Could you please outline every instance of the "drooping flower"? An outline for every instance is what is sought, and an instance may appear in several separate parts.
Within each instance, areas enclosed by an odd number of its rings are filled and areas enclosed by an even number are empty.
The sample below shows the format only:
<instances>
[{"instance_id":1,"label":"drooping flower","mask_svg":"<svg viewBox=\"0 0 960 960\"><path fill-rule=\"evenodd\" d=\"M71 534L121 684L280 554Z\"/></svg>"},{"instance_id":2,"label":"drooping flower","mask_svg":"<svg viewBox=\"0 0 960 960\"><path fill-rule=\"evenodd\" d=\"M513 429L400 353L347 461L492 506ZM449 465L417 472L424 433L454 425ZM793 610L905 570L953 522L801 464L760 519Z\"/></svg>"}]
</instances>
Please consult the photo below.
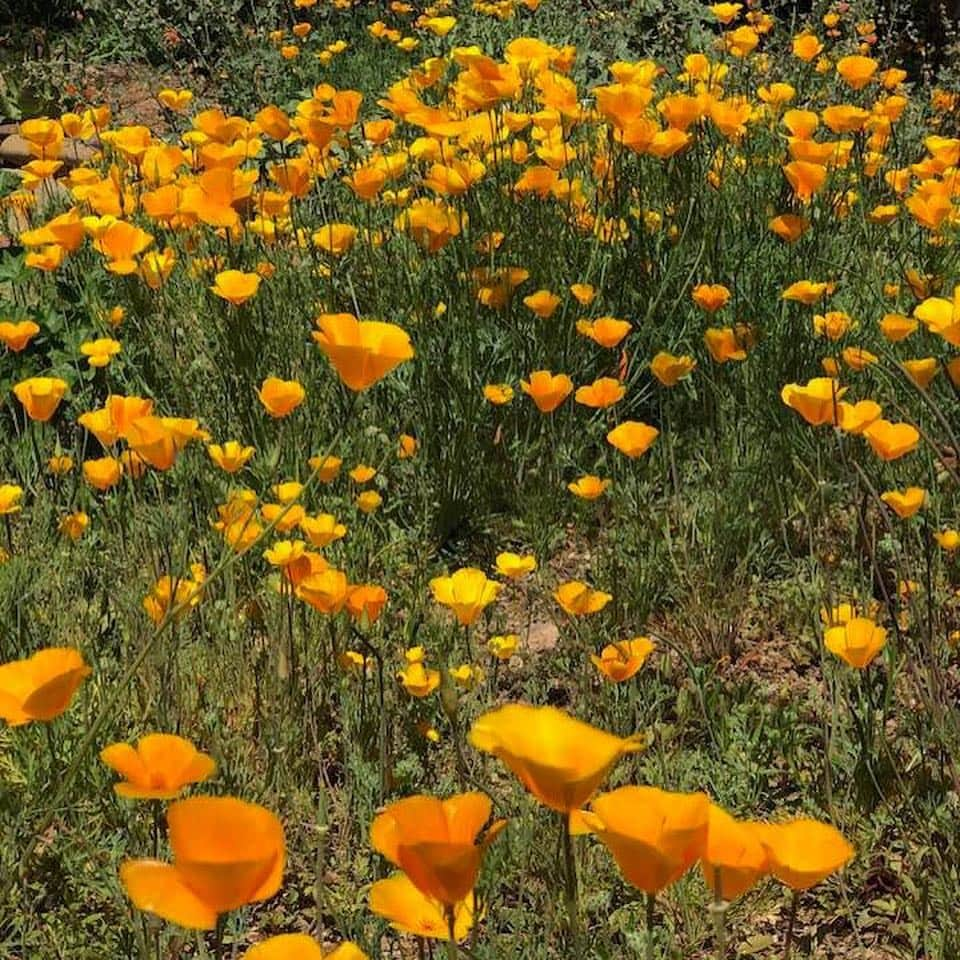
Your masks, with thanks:
<instances>
[{"instance_id":1,"label":"drooping flower","mask_svg":"<svg viewBox=\"0 0 960 960\"><path fill-rule=\"evenodd\" d=\"M196 749L188 740L174 734L147 734L139 739L135 747L127 743L116 743L103 749L100 754L102 762L122 776L124 780L113 787L118 796L135 799L171 799L177 797L186 786L206 780L215 772L216 765L212 758Z\"/></svg>"},{"instance_id":2,"label":"drooping flower","mask_svg":"<svg viewBox=\"0 0 960 960\"><path fill-rule=\"evenodd\" d=\"M263 807L231 797L196 797L173 803L166 812L173 863L150 860L127 860L120 866L120 879L128 895L138 909L154 914L183 927L195 929L213 929L220 915L248 904L269 899L280 888L285 861L285 843L282 825L275 815Z\"/></svg>"},{"instance_id":3,"label":"drooping flower","mask_svg":"<svg viewBox=\"0 0 960 960\"><path fill-rule=\"evenodd\" d=\"M557 811L568 814L584 805L620 757L643 749L643 737L620 738L584 723L553 707L538 707L521 704L508 704L480 716L473 724L468 738L474 747L501 759L523 784L540 802Z\"/></svg>"},{"instance_id":4,"label":"drooping flower","mask_svg":"<svg viewBox=\"0 0 960 960\"><path fill-rule=\"evenodd\" d=\"M11 726L19 726L34 721L51 721L65 711L80 684L91 672L79 651L65 647L43 648L25 659L10 662L0 665L0 718Z\"/></svg>"}]
</instances>

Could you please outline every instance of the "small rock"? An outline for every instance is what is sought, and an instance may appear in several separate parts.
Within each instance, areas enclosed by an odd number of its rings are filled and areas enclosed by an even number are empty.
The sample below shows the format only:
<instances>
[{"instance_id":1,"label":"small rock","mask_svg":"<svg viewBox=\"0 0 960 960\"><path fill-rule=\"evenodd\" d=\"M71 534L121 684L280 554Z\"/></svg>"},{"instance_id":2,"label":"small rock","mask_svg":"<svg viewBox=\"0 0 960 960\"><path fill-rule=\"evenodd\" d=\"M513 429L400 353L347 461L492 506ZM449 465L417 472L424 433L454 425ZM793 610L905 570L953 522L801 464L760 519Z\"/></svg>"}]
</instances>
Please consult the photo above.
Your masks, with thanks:
<instances>
[{"instance_id":1,"label":"small rock","mask_svg":"<svg viewBox=\"0 0 960 960\"><path fill-rule=\"evenodd\" d=\"M536 621L531 624L526 647L532 652L537 653L551 650L556 647L559 639L559 632L555 624L550 621Z\"/></svg>"}]
</instances>

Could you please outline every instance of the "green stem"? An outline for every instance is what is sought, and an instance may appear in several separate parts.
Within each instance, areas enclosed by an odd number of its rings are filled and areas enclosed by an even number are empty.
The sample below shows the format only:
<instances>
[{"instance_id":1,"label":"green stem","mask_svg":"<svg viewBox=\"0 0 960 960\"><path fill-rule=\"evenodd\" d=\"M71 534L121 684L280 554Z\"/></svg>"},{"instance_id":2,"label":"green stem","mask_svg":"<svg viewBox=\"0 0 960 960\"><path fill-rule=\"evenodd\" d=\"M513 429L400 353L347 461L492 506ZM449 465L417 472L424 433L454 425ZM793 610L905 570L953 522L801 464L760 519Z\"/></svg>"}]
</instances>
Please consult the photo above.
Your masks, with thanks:
<instances>
[{"instance_id":1,"label":"green stem","mask_svg":"<svg viewBox=\"0 0 960 960\"><path fill-rule=\"evenodd\" d=\"M214 960L223 960L223 935L225 918L223 914L218 914L214 934L214 940L213 944L214 952Z\"/></svg>"},{"instance_id":2,"label":"green stem","mask_svg":"<svg viewBox=\"0 0 960 960\"><path fill-rule=\"evenodd\" d=\"M725 918L729 903L722 896L721 869L718 867L714 867L714 899L710 909L713 919L717 960L725 960L726 950Z\"/></svg>"},{"instance_id":3,"label":"green stem","mask_svg":"<svg viewBox=\"0 0 960 960\"><path fill-rule=\"evenodd\" d=\"M654 956L654 931L655 909L655 894L648 892L646 902L646 960L653 960Z\"/></svg>"},{"instance_id":4,"label":"green stem","mask_svg":"<svg viewBox=\"0 0 960 960\"><path fill-rule=\"evenodd\" d=\"M792 892L789 910L783 960L790 960L794 935L794 930L798 906L799 896L798 891L794 890Z\"/></svg>"},{"instance_id":5,"label":"green stem","mask_svg":"<svg viewBox=\"0 0 960 960\"><path fill-rule=\"evenodd\" d=\"M565 896L571 938L575 943L579 942L581 935L581 928L579 910L578 884L576 866L576 860L572 837L570 830L570 819L569 814L561 814L564 864Z\"/></svg>"},{"instance_id":6,"label":"green stem","mask_svg":"<svg viewBox=\"0 0 960 960\"><path fill-rule=\"evenodd\" d=\"M455 932L455 908L452 906L446 906L446 913L448 932L447 947L446 949L448 960L457 960L458 954L458 949Z\"/></svg>"}]
</instances>

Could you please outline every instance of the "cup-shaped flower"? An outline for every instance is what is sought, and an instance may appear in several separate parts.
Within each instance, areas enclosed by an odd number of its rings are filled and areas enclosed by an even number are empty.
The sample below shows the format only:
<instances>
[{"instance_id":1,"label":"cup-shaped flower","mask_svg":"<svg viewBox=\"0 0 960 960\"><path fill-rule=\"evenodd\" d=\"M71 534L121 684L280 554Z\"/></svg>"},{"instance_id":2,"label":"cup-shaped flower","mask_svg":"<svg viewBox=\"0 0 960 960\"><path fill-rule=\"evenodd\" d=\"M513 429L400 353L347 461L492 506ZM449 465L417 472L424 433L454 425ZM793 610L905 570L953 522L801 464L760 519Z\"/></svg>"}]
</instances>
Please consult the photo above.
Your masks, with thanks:
<instances>
[{"instance_id":1,"label":"cup-shaped flower","mask_svg":"<svg viewBox=\"0 0 960 960\"><path fill-rule=\"evenodd\" d=\"M640 750L644 747L643 737L620 738L580 721L553 707L538 707L522 704L509 704L480 716L473 724L468 738L473 746L502 760L521 782L540 802L553 809L567 814L580 808L589 798L621 757Z\"/></svg>"},{"instance_id":2,"label":"cup-shaped flower","mask_svg":"<svg viewBox=\"0 0 960 960\"><path fill-rule=\"evenodd\" d=\"M705 793L673 793L647 786L627 786L599 796L591 802L591 811L579 811L570 822L574 832L594 832L611 852L626 880L632 885L649 894L655 894L679 879L703 854L706 843L710 800Z\"/></svg>"},{"instance_id":3,"label":"cup-shaped flower","mask_svg":"<svg viewBox=\"0 0 960 960\"><path fill-rule=\"evenodd\" d=\"M882 494L880 499L885 503L902 519L907 519L913 516L923 507L926 497L926 490L920 487L912 486L902 491L898 490L891 490Z\"/></svg>"},{"instance_id":4,"label":"cup-shaped flower","mask_svg":"<svg viewBox=\"0 0 960 960\"><path fill-rule=\"evenodd\" d=\"M634 638L605 646L599 656L591 655L591 661L604 678L614 684L630 679L638 672L655 648L654 642L649 637L639 636Z\"/></svg>"},{"instance_id":5,"label":"cup-shaped flower","mask_svg":"<svg viewBox=\"0 0 960 960\"><path fill-rule=\"evenodd\" d=\"M574 616L586 616L601 611L612 598L611 594L592 589L589 585L581 581L569 581L560 585L554 593L554 598L567 614Z\"/></svg>"},{"instance_id":6,"label":"cup-shaped flower","mask_svg":"<svg viewBox=\"0 0 960 960\"><path fill-rule=\"evenodd\" d=\"M699 307L709 313L715 312L727 304L731 297L731 292L727 287L721 284L699 284L691 293L692 298Z\"/></svg>"},{"instance_id":7,"label":"cup-shaped flower","mask_svg":"<svg viewBox=\"0 0 960 960\"><path fill-rule=\"evenodd\" d=\"M258 393L259 399L269 415L278 419L286 417L301 405L306 395L303 386L296 380L286 381L276 377L269 377L264 380Z\"/></svg>"},{"instance_id":8,"label":"cup-shaped flower","mask_svg":"<svg viewBox=\"0 0 960 960\"><path fill-rule=\"evenodd\" d=\"M806 385L788 384L782 388L781 397L783 403L796 411L811 425L835 424L838 420L837 403L846 391L846 388L840 388L835 380L829 377L813 378Z\"/></svg>"},{"instance_id":9,"label":"cup-shaped flower","mask_svg":"<svg viewBox=\"0 0 960 960\"><path fill-rule=\"evenodd\" d=\"M632 323L609 316L604 316L594 320L582 319L577 321L576 328L578 333L592 340L600 346L608 348L616 347L632 329Z\"/></svg>"},{"instance_id":10,"label":"cup-shaped flower","mask_svg":"<svg viewBox=\"0 0 960 960\"><path fill-rule=\"evenodd\" d=\"M474 623L486 607L495 601L503 585L488 578L482 570L467 567L457 570L450 576L433 578L429 583L435 601L451 609L461 625L468 626Z\"/></svg>"},{"instance_id":11,"label":"cup-shaped flower","mask_svg":"<svg viewBox=\"0 0 960 960\"><path fill-rule=\"evenodd\" d=\"M537 561L533 554L522 555L507 551L498 554L496 558L496 568L501 575L513 580L520 580L537 569Z\"/></svg>"},{"instance_id":12,"label":"cup-shaped flower","mask_svg":"<svg viewBox=\"0 0 960 960\"><path fill-rule=\"evenodd\" d=\"M596 409L606 409L616 404L625 397L626 387L622 382L614 378L604 377L596 380L589 385L578 388L575 394L575 401L579 404Z\"/></svg>"},{"instance_id":13,"label":"cup-shaped flower","mask_svg":"<svg viewBox=\"0 0 960 960\"><path fill-rule=\"evenodd\" d=\"M659 429L641 422L631 421L626 421L609 432L606 437L607 441L618 450L632 459L637 458L646 452L659 435Z\"/></svg>"},{"instance_id":14,"label":"cup-shaped flower","mask_svg":"<svg viewBox=\"0 0 960 960\"><path fill-rule=\"evenodd\" d=\"M147 734L139 739L135 747L127 743L115 743L103 749L100 755L102 762L122 776L124 780L113 787L118 796L134 799L172 799L179 795L187 785L204 781L214 773L216 765L212 758L196 749L188 740L174 734Z\"/></svg>"},{"instance_id":15,"label":"cup-shaped flower","mask_svg":"<svg viewBox=\"0 0 960 960\"><path fill-rule=\"evenodd\" d=\"M411 796L390 805L375 818L371 827L371 843L373 848L402 870L424 895L451 907L468 896L475 886L486 847L506 824L504 820L497 821L484 833L483 828L489 819L492 807L490 799L484 793L472 792L457 795L445 800L425 795Z\"/></svg>"},{"instance_id":16,"label":"cup-shaped flower","mask_svg":"<svg viewBox=\"0 0 960 960\"><path fill-rule=\"evenodd\" d=\"M348 940L329 952L324 952L316 940L305 934L296 933L273 936L256 944L244 953L242 960L368 960L367 955L354 943Z\"/></svg>"},{"instance_id":17,"label":"cup-shaped flower","mask_svg":"<svg viewBox=\"0 0 960 960\"><path fill-rule=\"evenodd\" d=\"M530 396L540 412L546 414L551 413L560 406L573 389L573 382L567 374L553 374L547 370L536 370L530 376L530 380L521 380L521 388L523 392Z\"/></svg>"},{"instance_id":18,"label":"cup-shaped flower","mask_svg":"<svg viewBox=\"0 0 960 960\"><path fill-rule=\"evenodd\" d=\"M891 422L881 418L877 420L863 432L875 454L881 459L888 462L898 459L915 450L919 443L920 437L919 431L911 424L903 422Z\"/></svg>"},{"instance_id":19,"label":"cup-shaped flower","mask_svg":"<svg viewBox=\"0 0 960 960\"><path fill-rule=\"evenodd\" d=\"M354 943L348 940L329 952L324 952L320 945L311 937L305 934L280 934L259 942L244 953L242 960L368 960L367 955Z\"/></svg>"},{"instance_id":20,"label":"cup-shaped flower","mask_svg":"<svg viewBox=\"0 0 960 960\"><path fill-rule=\"evenodd\" d=\"M262 279L258 273L247 273L237 270L226 270L218 273L214 279L214 283L210 288L213 293L235 306L240 306L257 294Z\"/></svg>"},{"instance_id":21,"label":"cup-shaped flower","mask_svg":"<svg viewBox=\"0 0 960 960\"><path fill-rule=\"evenodd\" d=\"M441 680L440 671L427 667L420 659L407 664L398 674L398 680L408 694L418 699L426 698L439 687Z\"/></svg>"},{"instance_id":22,"label":"cup-shaped flower","mask_svg":"<svg viewBox=\"0 0 960 960\"><path fill-rule=\"evenodd\" d=\"M11 726L18 726L33 721L51 721L65 711L81 682L91 671L78 650L72 648L56 647L42 649L28 658L0 665L0 718Z\"/></svg>"},{"instance_id":23,"label":"cup-shaped flower","mask_svg":"<svg viewBox=\"0 0 960 960\"><path fill-rule=\"evenodd\" d=\"M31 377L16 384L13 388L14 394L23 407L29 418L36 421L45 422L51 419L66 392L68 385L64 380L52 377Z\"/></svg>"},{"instance_id":24,"label":"cup-shaped flower","mask_svg":"<svg viewBox=\"0 0 960 960\"><path fill-rule=\"evenodd\" d=\"M741 895L769 872L769 857L766 849L760 841L756 824L737 820L716 804L711 803L709 809L707 835L705 845L701 858L701 868L706 884L718 898L729 901Z\"/></svg>"},{"instance_id":25,"label":"cup-shaped flower","mask_svg":"<svg viewBox=\"0 0 960 960\"><path fill-rule=\"evenodd\" d=\"M372 912L387 919L395 930L420 937L444 940L449 940L448 910L445 905L424 895L404 873L398 872L387 878L374 883L370 890L369 905ZM472 897L468 897L455 906L453 912L453 937L458 942L465 940L473 925Z\"/></svg>"},{"instance_id":26,"label":"cup-shaped flower","mask_svg":"<svg viewBox=\"0 0 960 960\"><path fill-rule=\"evenodd\" d=\"M603 479L595 475L585 475L567 485L568 490L576 496L584 500L592 501L597 499L605 493L612 482L608 479Z\"/></svg>"},{"instance_id":27,"label":"cup-shaped flower","mask_svg":"<svg viewBox=\"0 0 960 960\"><path fill-rule=\"evenodd\" d=\"M885 645L887 632L884 628L877 626L873 620L865 617L854 617L844 624L831 627L825 631L824 641L828 650L854 668L862 669L869 665Z\"/></svg>"},{"instance_id":28,"label":"cup-shaped flower","mask_svg":"<svg viewBox=\"0 0 960 960\"><path fill-rule=\"evenodd\" d=\"M307 536L313 546L321 549L338 540L342 539L347 533L347 527L338 521L333 514L324 513L314 516L304 516L299 523L300 528Z\"/></svg>"},{"instance_id":29,"label":"cup-shaped flower","mask_svg":"<svg viewBox=\"0 0 960 960\"><path fill-rule=\"evenodd\" d=\"M378 620L382 611L388 600L388 594L384 588L376 584L356 584L350 586L346 600L346 608L352 619L366 626L372 625Z\"/></svg>"},{"instance_id":30,"label":"cup-shaped flower","mask_svg":"<svg viewBox=\"0 0 960 960\"><path fill-rule=\"evenodd\" d=\"M651 372L663 386L672 387L691 373L696 366L696 361L688 355L677 356L661 350L652 360L650 366Z\"/></svg>"},{"instance_id":31,"label":"cup-shaped flower","mask_svg":"<svg viewBox=\"0 0 960 960\"><path fill-rule=\"evenodd\" d=\"M374 385L402 363L413 358L414 351L407 333L397 325L377 320L359 320L351 314L324 314L317 319L318 331L311 335L334 367L343 383L352 391L363 391Z\"/></svg>"},{"instance_id":32,"label":"cup-shaped flower","mask_svg":"<svg viewBox=\"0 0 960 960\"><path fill-rule=\"evenodd\" d=\"M131 449L154 468L163 471L173 466L179 449L175 435L162 418L151 415L137 418L129 425L128 442Z\"/></svg>"},{"instance_id":33,"label":"cup-shaped flower","mask_svg":"<svg viewBox=\"0 0 960 960\"><path fill-rule=\"evenodd\" d=\"M297 586L296 595L318 611L325 614L335 614L340 612L346 602L349 586L346 575L338 569L329 568L305 577Z\"/></svg>"},{"instance_id":34,"label":"cup-shaped flower","mask_svg":"<svg viewBox=\"0 0 960 960\"><path fill-rule=\"evenodd\" d=\"M811 888L842 868L853 858L855 852L851 844L831 825L808 818L800 818L786 823L755 825L760 840L767 851L770 863L770 873L793 890L801 891Z\"/></svg>"},{"instance_id":35,"label":"cup-shaped flower","mask_svg":"<svg viewBox=\"0 0 960 960\"><path fill-rule=\"evenodd\" d=\"M19 352L25 349L30 342L40 331L40 327L33 321L26 320L17 322L5 321L0 322L0 342L8 349L13 352Z\"/></svg>"},{"instance_id":36,"label":"cup-shaped flower","mask_svg":"<svg viewBox=\"0 0 960 960\"><path fill-rule=\"evenodd\" d=\"M212 443L207 446L208 453L212 461L221 469L230 474L234 474L240 471L255 454L255 448L251 446L242 446L238 441L230 440L221 445Z\"/></svg>"},{"instance_id":37,"label":"cup-shaped flower","mask_svg":"<svg viewBox=\"0 0 960 960\"><path fill-rule=\"evenodd\" d=\"M11 484L2 484L0 487L0 515L7 516L20 511L21 507L21 501L23 494L23 490L19 485Z\"/></svg>"},{"instance_id":38,"label":"cup-shaped flower","mask_svg":"<svg viewBox=\"0 0 960 960\"><path fill-rule=\"evenodd\" d=\"M120 461L110 456L83 461L82 468L84 478L90 485L101 491L105 491L119 483L122 475L122 467Z\"/></svg>"},{"instance_id":39,"label":"cup-shaped flower","mask_svg":"<svg viewBox=\"0 0 960 960\"><path fill-rule=\"evenodd\" d=\"M173 803L168 810L169 840L173 855L173 863L150 860L125 861L120 867L120 879L129 897L138 908L184 927L196 929L213 929L219 915L251 903L265 900L275 895L281 884L285 858L285 843L282 825L275 815L263 807L231 797L196 797Z\"/></svg>"}]
</instances>

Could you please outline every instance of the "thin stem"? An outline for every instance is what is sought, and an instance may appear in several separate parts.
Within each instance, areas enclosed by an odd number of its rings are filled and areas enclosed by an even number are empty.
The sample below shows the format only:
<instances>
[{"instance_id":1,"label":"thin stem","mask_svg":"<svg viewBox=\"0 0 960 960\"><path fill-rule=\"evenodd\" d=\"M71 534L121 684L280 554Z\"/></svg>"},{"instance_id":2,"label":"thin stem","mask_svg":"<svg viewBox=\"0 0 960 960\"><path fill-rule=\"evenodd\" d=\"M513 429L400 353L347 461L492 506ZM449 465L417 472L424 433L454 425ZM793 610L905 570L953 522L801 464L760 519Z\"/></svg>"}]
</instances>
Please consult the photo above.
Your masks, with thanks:
<instances>
[{"instance_id":1,"label":"thin stem","mask_svg":"<svg viewBox=\"0 0 960 960\"><path fill-rule=\"evenodd\" d=\"M654 932L655 910L655 894L648 892L646 902L646 960L653 960L654 956Z\"/></svg>"},{"instance_id":2,"label":"thin stem","mask_svg":"<svg viewBox=\"0 0 960 960\"><path fill-rule=\"evenodd\" d=\"M457 960L458 954L457 942L455 932L455 908L452 906L447 906L446 910L446 914L448 930L447 951L448 960Z\"/></svg>"},{"instance_id":3,"label":"thin stem","mask_svg":"<svg viewBox=\"0 0 960 960\"><path fill-rule=\"evenodd\" d=\"M214 940L213 944L214 952L214 960L223 960L223 943L224 921L225 919L223 914L218 914L214 934Z\"/></svg>"},{"instance_id":4,"label":"thin stem","mask_svg":"<svg viewBox=\"0 0 960 960\"><path fill-rule=\"evenodd\" d=\"M710 910L713 920L717 960L725 960L726 950L725 918L729 903L722 896L721 867L714 867L714 899L710 907Z\"/></svg>"},{"instance_id":5,"label":"thin stem","mask_svg":"<svg viewBox=\"0 0 960 960\"><path fill-rule=\"evenodd\" d=\"M578 882L576 867L576 860L572 837L570 830L570 818L568 814L561 814L562 822L562 834L564 865L565 895L570 933L574 942L579 942L581 934L579 910Z\"/></svg>"},{"instance_id":6,"label":"thin stem","mask_svg":"<svg viewBox=\"0 0 960 960\"><path fill-rule=\"evenodd\" d=\"M798 906L799 896L798 890L792 892L789 910L783 960L789 960L792 949L794 934L794 930Z\"/></svg>"}]
</instances>

